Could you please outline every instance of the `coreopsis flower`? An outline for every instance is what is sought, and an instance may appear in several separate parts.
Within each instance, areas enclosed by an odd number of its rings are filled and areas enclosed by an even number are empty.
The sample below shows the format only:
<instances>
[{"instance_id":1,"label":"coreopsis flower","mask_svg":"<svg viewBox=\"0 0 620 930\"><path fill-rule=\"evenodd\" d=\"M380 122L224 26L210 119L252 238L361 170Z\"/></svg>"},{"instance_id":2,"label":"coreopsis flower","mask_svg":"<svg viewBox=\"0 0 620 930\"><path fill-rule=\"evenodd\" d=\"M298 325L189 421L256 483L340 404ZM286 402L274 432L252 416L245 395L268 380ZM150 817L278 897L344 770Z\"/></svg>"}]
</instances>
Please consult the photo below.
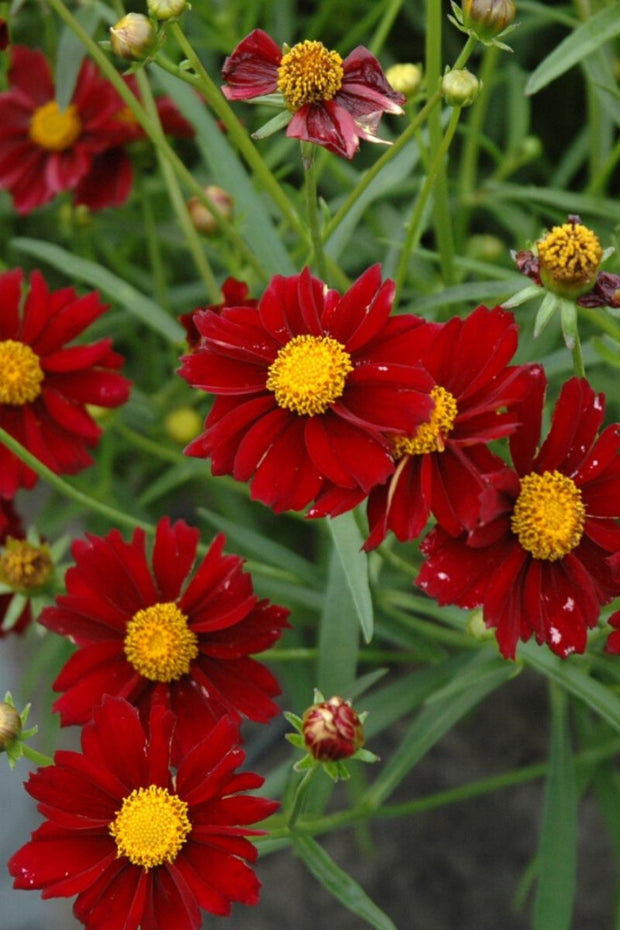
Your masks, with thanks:
<instances>
[{"instance_id":1,"label":"coreopsis flower","mask_svg":"<svg viewBox=\"0 0 620 930\"><path fill-rule=\"evenodd\" d=\"M514 467L489 475L489 486L481 498L481 526L455 539L440 527L432 531L421 546L426 558L416 583L441 604L453 603L465 608L482 607L485 624L495 630L500 650L506 658L514 657L518 639L526 641L532 634L561 657L585 651L588 629L596 624L601 607L620 593L620 427L615 423L598 435L604 414L604 397L595 393L585 379L571 378L562 389L547 437L538 450L543 402L543 389L532 393L522 411L522 425L509 439Z\"/></svg>"},{"instance_id":2,"label":"coreopsis flower","mask_svg":"<svg viewBox=\"0 0 620 930\"><path fill-rule=\"evenodd\" d=\"M25 537L21 519L15 508L12 500L5 499L0 497L0 638L6 636L8 632L21 633L30 625L32 617L29 601L25 600L15 611L14 587L3 582L3 576L4 548L9 540L20 541Z\"/></svg>"},{"instance_id":3,"label":"coreopsis flower","mask_svg":"<svg viewBox=\"0 0 620 930\"><path fill-rule=\"evenodd\" d=\"M229 276L222 285L221 290L223 300L218 304L214 304L180 315L178 319L186 331L186 338L190 351L194 351L201 341L201 336L194 320L195 314L207 309L217 313L225 307L254 307L258 306L258 300L249 297L249 289L246 283Z\"/></svg>"},{"instance_id":4,"label":"coreopsis flower","mask_svg":"<svg viewBox=\"0 0 620 930\"><path fill-rule=\"evenodd\" d=\"M33 619L38 614L49 597L54 574L54 565L63 546L62 540L56 547L51 547L32 531L26 536L19 516L11 500L0 498L0 639L9 633L23 633Z\"/></svg>"},{"instance_id":5,"label":"coreopsis flower","mask_svg":"<svg viewBox=\"0 0 620 930\"><path fill-rule=\"evenodd\" d=\"M203 731L224 714L266 722L279 711L272 698L280 693L276 678L249 654L263 651L276 641L287 624L288 611L254 595L251 576L244 572L241 557L223 554L225 538L219 534L195 568L199 531L180 520L173 524L165 517L157 525L150 566L147 558L144 531L136 530L131 541L126 543L116 529L103 538L88 534L86 540L78 540L71 546L75 564L66 574L66 592L40 614L41 625L71 638L78 648L57 677L53 689L64 693L54 704L63 725L87 723L94 707L105 693L122 695L138 707L145 721L153 704L162 703L179 717L175 737L175 758L190 750Z\"/></svg>"},{"instance_id":6,"label":"coreopsis flower","mask_svg":"<svg viewBox=\"0 0 620 930\"><path fill-rule=\"evenodd\" d=\"M365 741L362 723L358 715L349 702L337 696L312 705L304 711L302 718L302 730L305 746L311 755L319 761L336 761L350 757L363 746Z\"/></svg>"},{"instance_id":7,"label":"coreopsis flower","mask_svg":"<svg viewBox=\"0 0 620 930\"><path fill-rule=\"evenodd\" d=\"M281 49L272 38L260 29L256 29L241 41L223 65L222 76L226 82L221 90L229 100L249 100L278 93L282 96L283 106L292 114L286 130L287 136L314 143L349 159L354 157L361 139L377 143L376 131L383 112L401 114L406 98L390 86L377 59L364 47L358 46L343 60L338 52L329 50L319 41L309 40Z\"/></svg>"},{"instance_id":8,"label":"coreopsis flower","mask_svg":"<svg viewBox=\"0 0 620 930\"><path fill-rule=\"evenodd\" d=\"M620 611L617 611L611 615L608 622L612 628L612 632L609 633L605 649L607 653L615 655L620 655Z\"/></svg>"},{"instance_id":9,"label":"coreopsis flower","mask_svg":"<svg viewBox=\"0 0 620 930\"><path fill-rule=\"evenodd\" d=\"M538 366L509 366L518 344L518 330L512 314L497 307L491 310L481 305L465 319L453 318L448 323L425 327L419 335L415 358L420 359L435 381L431 394L436 403L429 420L411 434L392 437L392 454L396 463L395 473L384 483L370 491L367 508L370 532L365 548L370 550L381 542L390 528L401 541L416 538L423 530L431 513L448 533L456 535L475 526L479 516L479 498L485 486L485 474L502 468L504 463L487 448L489 442L506 436L515 430L519 422L518 408L530 387L545 376Z\"/></svg>"},{"instance_id":10,"label":"coreopsis flower","mask_svg":"<svg viewBox=\"0 0 620 930\"><path fill-rule=\"evenodd\" d=\"M0 274L0 425L43 463L58 474L74 474L93 462L87 448L96 446L101 430L87 410L87 404L113 408L127 401L130 382L119 373L124 359L112 349L112 339L105 338L89 344L67 345L107 310L95 291L80 298L72 287L50 291L40 271L31 273L27 295L22 296L23 272L18 269ZM37 480L35 473L0 443L0 497L13 498L19 487L32 488Z\"/></svg>"},{"instance_id":11,"label":"coreopsis flower","mask_svg":"<svg viewBox=\"0 0 620 930\"><path fill-rule=\"evenodd\" d=\"M187 447L186 454L211 458L213 474L231 474L239 481L250 481L251 495L276 511L299 510L314 500L324 513L335 514L359 502L375 484L383 482L394 470L389 435L413 431L430 415L432 379L419 365L411 364L418 330L426 324L411 314L390 318L394 289L393 281L381 282L380 266L374 266L363 274L342 297L305 269L300 275L274 277L256 308L239 306L196 312L193 319L202 339L192 354L183 357L180 374L193 386L217 395L205 424L205 432Z\"/></svg>"},{"instance_id":12,"label":"coreopsis flower","mask_svg":"<svg viewBox=\"0 0 620 930\"><path fill-rule=\"evenodd\" d=\"M251 905L258 903L260 884L249 864L256 859L256 848L247 837L264 832L247 827L271 814L278 807L275 802L243 793L263 784L260 775L235 772L244 759L235 725L227 718L221 719L207 738L194 743L172 774L170 749L175 717L160 705L153 708L146 726L125 699L105 697L81 735L81 752L57 751L53 763L30 774L26 787L46 819L8 863L16 889L40 889L44 898L76 896L72 913L89 930L198 930L202 925L202 910L218 915L229 915L233 901Z\"/></svg>"},{"instance_id":13,"label":"coreopsis flower","mask_svg":"<svg viewBox=\"0 0 620 930\"><path fill-rule=\"evenodd\" d=\"M58 104L49 64L41 51L13 45L8 75L9 89L0 95L0 189L9 190L18 213L27 213L45 204L62 191L71 191L76 203L97 209L103 206L115 206L124 202L131 187L131 177L123 160L97 160L98 155L116 145L120 138L120 124L116 118L123 104L111 85L103 79L92 62L86 59L81 67L70 104L62 111ZM89 194L94 187L98 193L95 202Z\"/></svg>"}]
</instances>

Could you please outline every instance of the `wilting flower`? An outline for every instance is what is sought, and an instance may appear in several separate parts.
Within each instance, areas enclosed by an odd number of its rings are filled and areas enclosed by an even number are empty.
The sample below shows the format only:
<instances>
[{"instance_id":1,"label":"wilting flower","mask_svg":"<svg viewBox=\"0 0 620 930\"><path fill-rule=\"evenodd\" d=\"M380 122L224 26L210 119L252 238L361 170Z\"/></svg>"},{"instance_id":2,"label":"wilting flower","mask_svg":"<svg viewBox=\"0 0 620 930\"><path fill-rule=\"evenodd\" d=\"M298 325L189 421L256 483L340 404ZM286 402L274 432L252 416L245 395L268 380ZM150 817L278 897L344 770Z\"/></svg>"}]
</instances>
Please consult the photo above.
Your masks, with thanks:
<instances>
[{"instance_id":1,"label":"wilting flower","mask_svg":"<svg viewBox=\"0 0 620 930\"><path fill-rule=\"evenodd\" d=\"M485 474L503 468L503 462L486 447L490 441L509 435L519 424L518 407L531 386L545 376L538 366L508 366L518 344L518 331L512 315L498 307L491 309L481 306L465 319L454 318L444 324L425 327L419 336L414 360L420 360L436 381L431 394L436 403L429 422L422 424L412 435L392 436L392 453L396 462L396 471L384 484L372 490L368 498L369 537L364 548L373 548L381 542L390 528L401 541L415 538L423 531L431 511L443 528L452 535L475 526L479 516L479 498L485 486Z\"/></svg>"},{"instance_id":2,"label":"wilting flower","mask_svg":"<svg viewBox=\"0 0 620 930\"><path fill-rule=\"evenodd\" d=\"M244 758L235 725L224 717L205 740L196 741L172 774L170 749L175 716L160 706L152 708L147 730L135 709L123 699L106 697L81 735L82 752L57 751L54 764L32 772L26 786L46 820L32 835L31 840L13 855L8 866L17 889L41 889L44 898L77 896L72 911L88 930L137 930L197 930L202 924L201 909L216 915L229 915L232 901L253 905L258 902L260 884L248 863L256 859L256 847L246 838L263 832L247 828L274 812L277 803L240 792L259 787L264 779L252 773L235 773Z\"/></svg>"},{"instance_id":3,"label":"wilting flower","mask_svg":"<svg viewBox=\"0 0 620 930\"><path fill-rule=\"evenodd\" d=\"M58 474L76 473L93 462L87 450L97 444L101 430L86 409L87 404L113 408L126 401L130 384L118 371L123 362L122 357L112 350L112 339L106 338L90 344L65 345L79 335L107 309L95 291L80 298L72 287L50 292L42 274L35 270L30 277L30 288L22 303L23 271L17 269L0 275L0 425L42 462ZM31 488L37 480L35 473L0 443L0 497L12 498L19 487Z\"/></svg>"},{"instance_id":4,"label":"wilting flower","mask_svg":"<svg viewBox=\"0 0 620 930\"><path fill-rule=\"evenodd\" d=\"M131 177L124 162L116 160L97 161L97 155L114 146L121 137L116 117L123 104L111 85L103 79L92 62L86 59L81 66L71 103L63 111L59 108L49 65L42 52L21 46L13 46L8 77L10 89L0 95L0 188L10 191L16 210L24 214L46 203L62 191L71 191L76 203L96 208L124 203L131 186ZM90 187L96 187L98 196L94 204L89 194Z\"/></svg>"},{"instance_id":5,"label":"wilting flower","mask_svg":"<svg viewBox=\"0 0 620 930\"><path fill-rule=\"evenodd\" d=\"M0 639L10 632L21 633L27 628L32 618L29 600L24 599L22 603L16 606L20 609L15 610L15 593L13 587L3 582L4 547L9 540L17 541L24 539L24 532L21 519L15 508L12 500L8 500L0 497Z\"/></svg>"},{"instance_id":6,"label":"wilting flower","mask_svg":"<svg viewBox=\"0 0 620 930\"><path fill-rule=\"evenodd\" d=\"M211 458L213 474L232 474L237 480L250 482L252 496L278 511L302 509L315 498L324 513L334 514L355 505L376 484L385 480L394 470L389 435L413 431L430 415L432 379L420 366L411 364L418 330L426 324L419 318L407 315L390 318L394 289L393 281L382 282L379 265L365 272L342 297L307 271L290 277L274 276L257 309L239 306L196 312L193 319L202 337L194 352L183 358L180 373L193 386L218 395L205 422L205 432L186 448L187 454Z\"/></svg>"},{"instance_id":7,"label":"wilting flower","mask_svg":"<svg viewBox=\"0 0 620 930\"><path fill-rule=\"evenodd\" d=\"M21 633L27 628L33 616L37 616L49 595L48 589L53 581L54 566L58 553L46 543L39 540L33 532L25 535L20 518L11 500L0 498L0 638L10 632Z\"/></svg>"},{"instance_id":8,"label":"wilting flower","mask_svg":"<svg viewBox=\"0 0 620 930\"><path fill-rule=\"evenodd\" d=\"M138 707L145 721L152 705L162 703L178 716L175 757L188 751L213 721L225 714L265 722L279 712L272 698L280 692L275 677L249 654L263 651L279 639L289 611L259 598L253 592L251 575L244 572L241 557L222 554L225 538L220 534L212 543L206 556L194 568L200 532L181 521L172 524L164 517L157 526L150 568L146 553L144 532L138 529L128 544L115 529L103 538L88 534L86 540L73 543L72 552L76 564L66 572L66 592L41 613L40 623L56 632L71 637L78 647L54 682L54 689L65 693L54 704L63 725L82 724L91 719L92 709L105 693L122 695Z\"/></svg>"},{"instance_id":9,"label":"wilting flower","mask_svg":"<svg viewBox=\"0 0 620 930\"><path fill-rule=\"evenodd\" d=\"M195 315L203 310L210 310L214 312L219 312L225 307L254 307L258 306L258 300L248 297L249 291L247 284L232 277L228 277L224 282L221 289L223 299L220 304L214 304L188 312L179 316L179 321L185 329L188 346L191 351L195 350L201 341L201 336L194 320Z\"/></svg>"},{"instance_id":10,"label":"wilting flower","mask_svg":"<svg viewBox=\"0 0 620 930\"><path fill-rule=\"evenodd\" d=\"M358 148L360 139L377 142L376 133L383 112L401 114L406 98L390 86L376 58L364 47L358 46L343 60L338 52L328 50L321 42L306 40L283 50L264 31L257 29L245 37L223 64L222 75L226 83L221 90L229 100L247 100L280 92L285 106L292 114L286 134L291 137L318 144L337 154L352 159Z\"/></svg>"},{"instance_id":11,"label":"wilting flower","mask_svg":"<svg viewBox=\"0 0 620 930\"><path fill-rule=\"evenodd\" d=\"M482 606L486 625L495 628L500 650L506 658L514 657L518 639L527 640L532 634L561 657L585 650L588 629L596 624L601 607L620 593L620 455L620 429L616 423L597 435L604 416L604 396L596 394L585 380L573 378L564 385L554 413L549 434L538 451L544 391L533 392L522 410L522 426L509 438L515 470L507 468L490 476L490 487L483 493L480 526L455 540L439 527L431 532L422 545L426 559L416 583L441 604L454 603L465 608Z\"/></svg>"}]
</instances>

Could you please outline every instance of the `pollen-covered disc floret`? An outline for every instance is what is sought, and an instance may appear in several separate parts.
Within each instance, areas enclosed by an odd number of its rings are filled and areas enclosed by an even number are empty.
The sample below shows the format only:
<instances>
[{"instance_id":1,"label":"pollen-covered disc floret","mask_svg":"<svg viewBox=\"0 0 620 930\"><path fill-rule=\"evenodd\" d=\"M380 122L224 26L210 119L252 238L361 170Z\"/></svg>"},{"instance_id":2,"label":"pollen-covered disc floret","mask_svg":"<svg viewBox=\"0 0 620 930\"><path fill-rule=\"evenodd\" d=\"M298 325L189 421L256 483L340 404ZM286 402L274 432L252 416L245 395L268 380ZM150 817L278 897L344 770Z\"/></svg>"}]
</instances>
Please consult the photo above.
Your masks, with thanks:
<instances>
[{"instance_id":1,"label":"pollen-covered disc floret","mask_svg":"<svg viewBox=\"0 0 620 930\"><path fill-rule=\"evenodd\" d=\"M35 110L31 119L29 134L30 140L45 150L59 152L71 147L81 135L82 127L77 107L72 103L65 110L60 109L56 100L50 100Z\"/></svg>"},{"instance_id":2,"label":"pollen-covered disc floret","mask_svg":"<svg viewBox=\"0 0 620 930\"><path fill-rule=\"evenodd\" d=\"M398 436L393 439L393 454L396 459L400 459L403 455L419 455L437 452L443 452L445 448L445 440L451 431L458 413L457 404L453 395L441 386L435 386L430 393L435 403L429 422L420 426L413 437Z\"/></svg>"},{"instance_id":3,"label":"pollen-covered disc floret","mask_svg":"<svg viewBox=\"0 0 620 930\"><path fill-rule=\"evenodd\" d=\"M40 364L39 358L29 346L19 341L9 340L0 341L0 403L15 406L22 406L33 402L40 395L44 374Z\"/></svg>"},{"instance_id":4,"label":"pollen-covered disc floret","mask_svg":"<svg viewBox=\"0 0 620 930\"><path fill-rule=\"evenodd\" d=\"M124 651L127 659L140 674L153 681L168 682L176 680L189 673L192 661L198 656L198 638L188 625L188 619L179 609L175 603L158 603L137 611L128 624L124 642Z\"/></svg>"},{"instance_id":5,"label":"pollen-covered disc floret","mask_svg":"<svg viewBox=\"0 0 620 930\"><path fill-rule=\"evenodd\" d=\"M567 223L555 227L541 240L537 242L537 251L540 264L540 274L542 282L547 286L569 296L573 293L578 294L589 288L595 280L599 266L603 256L603 251L598 238L592 230L572 218Z\"/></svg>"},{"instance_id":6,"label":"pollen-covered disc floret","mask_svg":"<svg viewBox=\"0 0 620 930\"><path fill-rule=\"evenodd\" d=\"M118 857L126 856L132 864L147 869L173 862L182 848L192 828L188 815L188 806L185 801L161 787L152 785L135 789L123 800L122 806L108 830L116 842Z\"/></svg>"},{"instance_id":7,"label":"pollen-covered disc floret","mask_svg":"<svg viewBox=\"0 0 620 930\"><path fill-rule=\"evenodd\" d=\"M347 376L353 369L350 356L341 343L330 337L304 334L294 337L279 351L276 358L269 368L266 388L273 392L278 406L301 415L312 416L325 412L329 406L343 394Z\"/></svg>"},{"instance_id":8,"label":"pollen-covered disc floret","mask_svg":"<svg viewBox=\"0 0 620 930\"><path fill-rule=\"evenodd\" d=\"M16 539L8 537L4 551L0 555L0 580L17 591L29 591L42 586L49 580L52 570L52 563L48 547L44 545L36 546L24 539Z\"/></svg>"},{"instance_id":9,"label":"pollen-covered disc floret","mask_svg":"<svg viewBox=\"0 0 620 930\"><path fill-rule=\"evenodd\" d=\"M556 471L550 472L546 471L542 474L532 473L521 478L521 490L515 505L511 521L511 529L517 536L522 547L528 551L534 558L555 561L562 558L579 545L582 536L585 520L585 509L580 491L571 478Z\"/></svg>"},{"instance_id":10,"label":"pollen-covered disc floret","mask_svg":"<svg viewBox=\"0 0 620 930\"><path fill-rule=\"evenodd\" d=\"M296 111L305 105L331 100L341 88L344 74L341 56L335 51L330 51L319 41L306 40L297 44L284 54L278 69L277 85L290 110Z\"/></svg>"}]
</instances>

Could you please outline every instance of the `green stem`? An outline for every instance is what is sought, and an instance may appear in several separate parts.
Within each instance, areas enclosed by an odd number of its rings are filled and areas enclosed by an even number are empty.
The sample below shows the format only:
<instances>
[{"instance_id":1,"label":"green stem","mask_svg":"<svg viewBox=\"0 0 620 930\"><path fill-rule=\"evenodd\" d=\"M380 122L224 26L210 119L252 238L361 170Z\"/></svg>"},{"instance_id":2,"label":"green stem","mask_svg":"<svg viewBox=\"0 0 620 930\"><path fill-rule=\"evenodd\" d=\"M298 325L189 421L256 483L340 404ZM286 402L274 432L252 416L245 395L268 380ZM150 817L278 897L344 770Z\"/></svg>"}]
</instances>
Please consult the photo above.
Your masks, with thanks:
<instances>
[{"instance_id":1,"label":"green stem","mask_svg":"<svg viewBox=\"0 0 620 930\"><path fill-rule=\"evenodd\" d=\"M155 297L158 304L166 310L170 310L165 269L160 246L152 205L146 191L142 179L139 175L135 180L135 184L142 212L143 224L146 236L149 261L149 266L153 275Z\"/></svg>"},{"instance_id":2,"label":"green stem","mask_svg":"<svg viewBox=\"0 0 620 930\"><path fill-rule=\"evenodd\" d=\"M395 20L403 4L403 0L390 0L387 4L381 20L374 34L372 41L369 46L369 50L376 56L379 54L389 34Z\"/></svg>"},{"instance_id":3,"label":"green stem","mask_svg":"<svg viewBox=\"0 0 620 930\"><path fill-rule=\"evenodd\" d=\"M574 337L574 345L572 351L573 366L576 377L585 378L586 375L581 343L578 331L576 331Z\"/></svg>"},{"instance_id":4,"label":"green stem","mask_svg":"<svg viewBox=\"0 0 620 930\"><path fill-rule=\"evenodd\" d=\"M313 251L312 258L319 276L325 283L328 278L327 264L321 235L317 197L316 170L316 147L313 143L301 141L301 152L304 171L304 183L306 210Z\"/></svg>"},{"instance_id":5,"label":"green stem","mask_svg":"<svg viewBox=\"0 0 620 930\"><path fill-rule=\"evenodd\" d=\"M54 764L53 758L36 750L24 743L21 748L23 756L27 758L31 761L40 766L48 766Z\"/></svg>"},{"instance_id":6,"label":"green stem","mask_svg":"<svg viewBox=\"0 0 620 930\"><path fill-rule=\"evenodd\" d=\"M395 276L396 287L394 301L397 304L407 271L410 256L418 244L422 233L422 222L425 208L431 193L437 190L436 185L444 170L445 164L445 157L455 134L461 111L461 107L454 107L448 126L439 145L434 151L430 167L422 188L419 193L408 225Z\"/></svg>"},{"instance_id":7,"label":"green stem","mask_svg":"<svg viewBox=\"0 0 620 930\"><path fill-rule=\"evenodd\" d=\"M305 772L303 777L299 782L295 791L290 811L287 817L287 822L288 830L292 832L295 830L298 818L303 809L309 788L320 768L320 764L316 764Z\"/></svg>"},{"instance_id":8,"label":"green stem","mask_svg":"<svg viewBox=\"0 0 620 930\"><path fill-rule=\"evenodd\" d=\"M66 482L41 462L8 433L0 427L0 442L5 446L41 478L63 496L72 500L88 509L105 517L112 523L142 529L149 533L154 533L155 529L151 524L144 522L91 497Z\"/></svg>"},{"instance_id":9,"label":"green stem","mask_svg":"<svg viewBox=\"0 0 620 930\"><path fill-rule=\"evenodd\" d=\"M293 230L305 241L307 232L285 193L251 141L245 129L241 124L219 88L214 83L179 25L176 21L171 24L171 31L191 65L199 81L197 85L205 97L208 104L226 127L229 138L238 149L252 170L254 176L271 198Z\"/></svg>"}]
</instances>

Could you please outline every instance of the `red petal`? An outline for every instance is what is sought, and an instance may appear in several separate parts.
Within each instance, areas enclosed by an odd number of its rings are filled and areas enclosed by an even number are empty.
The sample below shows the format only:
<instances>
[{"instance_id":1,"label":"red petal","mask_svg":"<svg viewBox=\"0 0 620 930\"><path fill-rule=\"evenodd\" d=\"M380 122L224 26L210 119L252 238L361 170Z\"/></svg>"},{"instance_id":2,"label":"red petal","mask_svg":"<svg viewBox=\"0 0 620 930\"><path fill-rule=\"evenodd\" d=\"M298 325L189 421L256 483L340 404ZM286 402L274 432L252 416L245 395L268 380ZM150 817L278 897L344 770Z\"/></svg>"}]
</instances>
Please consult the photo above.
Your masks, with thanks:
<instances>
[{"instance_id":1,"label":"red petal","mask_svg":"<svg viewBox=\"0 0 620 930\"><path fill-rule=\"evenodd\" d=\"M184 521L180 520L171 525L170 518L164 518L158 523L152 557L153 567L159 593L159 599L165 602L176 601L183 585L193 566L200 534L198 530L187 525Z\"/></svg>"},{"instance_id":2,"label":"red petal","mask_svg":"<svg viewBox=\"0 0 620 930\"><path fill-rule=\"evenodd\" d=\"M296 112L287 126L286 136L312 142L348 159L353 158L359 146L360 129L348 111L332 99L317 104L307 105Z\"/></svg>"},{"instance_id":3,"label":"red petal","mask_svg":"<svg viewBox=\"0 0 620 930\"><path fill-rule=\"evenodd\" d=\"M225 61L221 72L226 84L221 90L228 99L250 99L277 91L277 77L282 55L280 48L270 36L260 29L256 29L244 38Z\"/></svg>"}]
</instances>

